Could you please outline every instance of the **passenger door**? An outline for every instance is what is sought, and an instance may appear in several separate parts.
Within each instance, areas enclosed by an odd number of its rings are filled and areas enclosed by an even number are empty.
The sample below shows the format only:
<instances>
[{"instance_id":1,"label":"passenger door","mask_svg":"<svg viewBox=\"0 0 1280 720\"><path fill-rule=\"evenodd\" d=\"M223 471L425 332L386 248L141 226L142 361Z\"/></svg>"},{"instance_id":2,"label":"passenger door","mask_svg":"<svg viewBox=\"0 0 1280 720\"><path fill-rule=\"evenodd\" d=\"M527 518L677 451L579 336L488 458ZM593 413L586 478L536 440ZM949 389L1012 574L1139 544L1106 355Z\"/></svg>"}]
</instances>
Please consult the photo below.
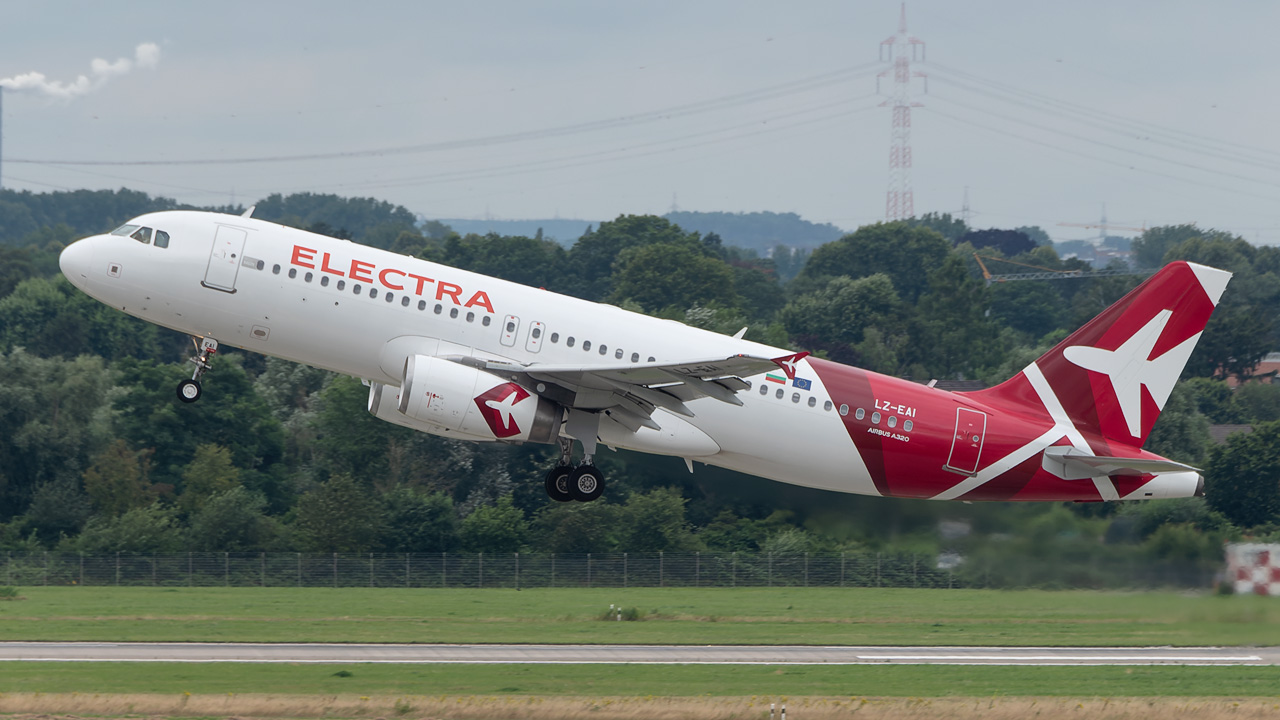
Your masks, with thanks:
<instances>
[{"instance_id":1,"label":"passenger door","mask_svg":"<svg viewBox=\"0 0 1280 720\"><path fill-rule=\"evenodd\" d=\"M202 283L204 287L231 293L235 292L235 284L247 234L245 230L219 225L216 232L205 277Z\"/></svg>"}]
</instances>

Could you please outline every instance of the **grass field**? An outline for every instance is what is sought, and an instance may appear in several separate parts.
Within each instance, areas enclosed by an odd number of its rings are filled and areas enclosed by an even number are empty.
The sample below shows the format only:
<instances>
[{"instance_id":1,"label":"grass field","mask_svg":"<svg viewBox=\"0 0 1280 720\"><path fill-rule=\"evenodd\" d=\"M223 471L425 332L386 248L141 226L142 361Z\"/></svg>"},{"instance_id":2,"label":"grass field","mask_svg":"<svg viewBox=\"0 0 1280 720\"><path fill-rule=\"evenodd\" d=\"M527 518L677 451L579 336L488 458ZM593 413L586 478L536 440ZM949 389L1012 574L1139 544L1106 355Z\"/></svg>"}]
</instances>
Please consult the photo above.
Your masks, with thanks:
<instances>
[{"instance_id":1,"label":"grass field","mask_svg":"<svg viewBox=\"0 0 1280 720\"><path fill-rule=\"evenodd\" d=\"M1280 603L1271 598L1158 593L803 588L697 589L692 588L481 590L449 589L377 589L36 587L19 589L24 600L0 602L0 640L509 643L1052 645L1109 646L1142 645L1280 645ZM611 603L639 609L643 622L606 622L598 619Z\"/></svg>"},{"instance_id":2,"label":"grass field","mask_svg":"<svg viewBox=\"0 0 1280 720\"><path fill-rule=\"evenodd\" d=\"M1280 604L1273 599L1170 593L764 588L738 589L567 589L505 590L37 587L20 589L21 600L0 602L0 640L338 642L1046 645L1280 645ZM846 717L905 718L1018 718L1036 715L1100 718L1250 718L1280 715L1280 667L1094 667L495 665L68 663L0 663L0 715L327 717L576 718L637 720L672 717L700 720L767 717L767 699L791 698L794 720ZM643 621L617 622L599 619L611 603L638 609Z\"/></svg>"},{"instance_id":3,"label":"grass field","mask_svg":"<svg viewBox=\"0 0 1280 720\"><path fill-rule=\"evenodd\" d=\"M19 720L50 720L50 713L78 717L303 718L449 718L453 720L655 720L766 720L772 703L788 709L793 720L842 720L850 718L873 718L879 720L1024 720L1028 718L1087 718L1091 720L1247 720L1275 718L1280 711L1277 698L1226 698L1004 697L959 698L862 696L622 697L558 697L495 695L231 695L41 694L0 695L0 714Z\"/></svg>"},{"instance_id":4,"label":"grass field","mask_svg":"<svg viewBox=\"0 0 1280 720\"><path fill-rule=\"evenodd\" d=\"M1197 697L1280 696L1280 667L1127 667L822 666L514 665L403 665L383 664L265 665L157 663L0 663L0 693L179 694L405 695L631 696L836 696L989 697L994 696Z\"/></svg>"}]
</instances>

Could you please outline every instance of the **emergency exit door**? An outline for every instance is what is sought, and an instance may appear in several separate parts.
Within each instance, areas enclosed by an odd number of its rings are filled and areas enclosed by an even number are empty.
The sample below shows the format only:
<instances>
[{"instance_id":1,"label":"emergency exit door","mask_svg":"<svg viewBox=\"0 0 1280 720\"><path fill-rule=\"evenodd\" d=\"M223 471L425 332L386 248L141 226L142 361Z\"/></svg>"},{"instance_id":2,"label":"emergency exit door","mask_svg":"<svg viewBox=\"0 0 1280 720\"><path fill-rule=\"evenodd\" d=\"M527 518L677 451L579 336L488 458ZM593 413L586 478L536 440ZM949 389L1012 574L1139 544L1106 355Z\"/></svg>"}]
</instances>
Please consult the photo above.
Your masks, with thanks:
<instances>
[{"instance_id":1,"label":"emergency exit door","mask_svg":"<svg viewBox=\"0 0 1280 720\"><path fill-rule=\"evenodd\" d=\"M204 280L202 284L206 287L231 293L235 293L235 284L247 235L246 231L237 228L218 226Z\"/></svg>"},{"instance_id":2,"label":"emergency exit door","mask_svg":"<svg viewBox=\"0 0 1280 720\"><path fill-rule=\"evenodd\" d=\"M979 465L987 417L985 413L967 408L957 408L957 413L952 445L945 469L969 476L976 474Z\"/></svg>"}]
</instances>

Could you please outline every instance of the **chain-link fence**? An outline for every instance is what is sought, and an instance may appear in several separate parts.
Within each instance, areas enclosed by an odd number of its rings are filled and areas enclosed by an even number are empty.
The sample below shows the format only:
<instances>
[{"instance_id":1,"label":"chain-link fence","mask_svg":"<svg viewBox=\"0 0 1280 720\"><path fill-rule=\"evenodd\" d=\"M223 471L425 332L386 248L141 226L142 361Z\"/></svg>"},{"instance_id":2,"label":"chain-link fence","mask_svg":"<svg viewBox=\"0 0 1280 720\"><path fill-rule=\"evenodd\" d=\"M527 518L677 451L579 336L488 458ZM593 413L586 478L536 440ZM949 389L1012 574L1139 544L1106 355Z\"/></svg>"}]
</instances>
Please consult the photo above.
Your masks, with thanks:
<instances>
[{"instance_id":1,"label":"chain-link fence","mask_svg":"<svg viewBox=\"0 0 1280 720\"><path fill-rule=\"evenodd\" d=\"M8 552L0 555L0 584L19 586L151 586L487 588L582 587L873 587L902 588L1209 588L1221 572L1221 564L1119 559L1095 559L1068 563L1028 558L939 562L937 555L904 553L810 553L788 554L694 552L551 554L504 553L346 554L248 553L97 554Z\"/></svg>"}]
</instances>

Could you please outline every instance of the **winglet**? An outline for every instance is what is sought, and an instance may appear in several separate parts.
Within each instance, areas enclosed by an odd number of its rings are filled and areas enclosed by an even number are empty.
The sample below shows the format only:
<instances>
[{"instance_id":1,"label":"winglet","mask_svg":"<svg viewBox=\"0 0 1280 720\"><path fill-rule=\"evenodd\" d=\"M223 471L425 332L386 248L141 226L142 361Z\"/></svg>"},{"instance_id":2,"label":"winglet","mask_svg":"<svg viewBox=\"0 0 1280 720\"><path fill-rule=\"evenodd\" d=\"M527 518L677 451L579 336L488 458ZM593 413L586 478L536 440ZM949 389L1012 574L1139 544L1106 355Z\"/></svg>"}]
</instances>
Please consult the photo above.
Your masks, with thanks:
<instances>
[{"instance_id":1,"label":"winglet","mask_svg":"<svg viewBox=\"0 0 1280 720\"><path fill-rule=\"evenodd\" d=\"M782 369L788 380L794 380L796 376L796 364L806 357L810 355L808 351L798 353L771 359Z\"/></svg>"}]
</instances>

